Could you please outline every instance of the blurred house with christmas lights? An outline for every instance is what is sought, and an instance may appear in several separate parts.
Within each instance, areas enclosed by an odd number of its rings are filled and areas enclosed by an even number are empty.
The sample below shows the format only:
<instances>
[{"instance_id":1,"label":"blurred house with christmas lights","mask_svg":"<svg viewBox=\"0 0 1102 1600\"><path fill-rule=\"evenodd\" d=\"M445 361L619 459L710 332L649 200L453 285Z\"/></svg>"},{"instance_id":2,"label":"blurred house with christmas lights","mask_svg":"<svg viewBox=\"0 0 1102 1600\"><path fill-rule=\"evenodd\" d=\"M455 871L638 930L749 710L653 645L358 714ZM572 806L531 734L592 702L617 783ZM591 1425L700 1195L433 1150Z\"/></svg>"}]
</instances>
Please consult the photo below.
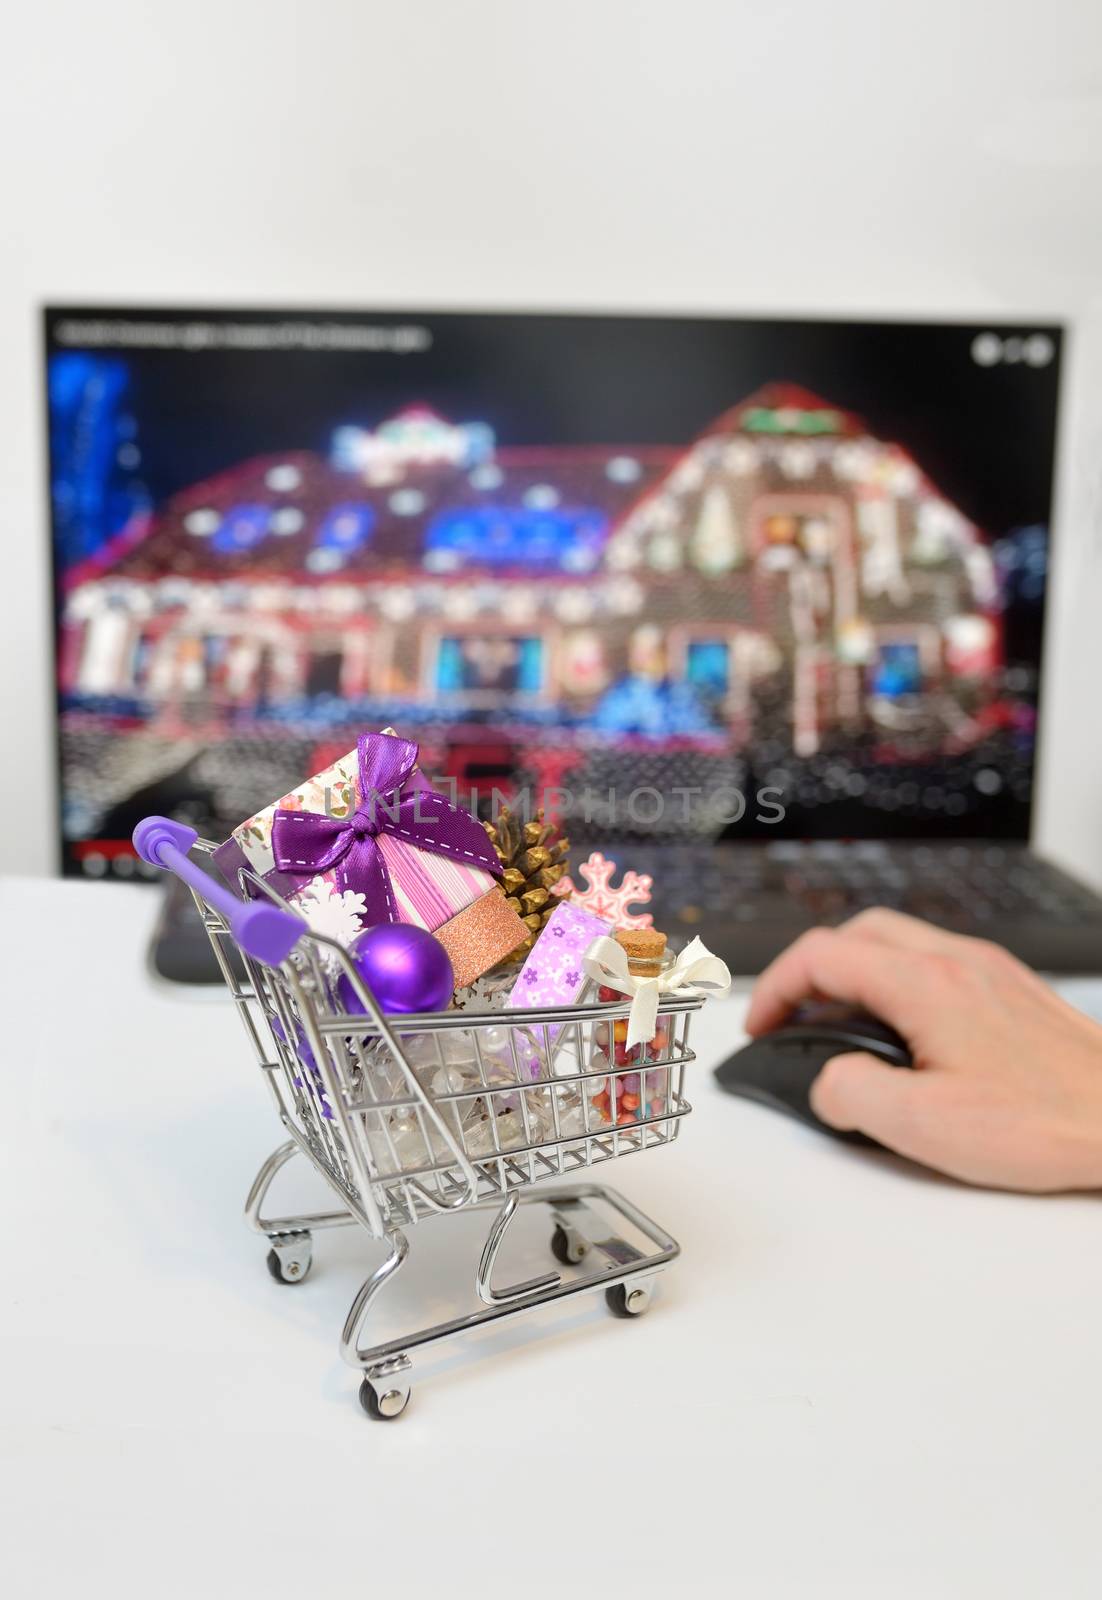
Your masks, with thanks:
<instances>
[{"instance_id":1,"label":"blurred house with christmas lights","mask_svg":"<svg viewBox=\"0 0 1102 1600\"><path fill-rule=\"evenodd\" d=\"M855 734L929 750L965 747L979 732L1001 657L996 576L988 544L900 446L874 438L857 418L800 389L774 384L718 418L687 450L601 448L499 449L485 425L454 425L423 409L408 410L373 430L341 429L329 459L305 452L246 462L133 519L117 538L67 573L60 662L67 725L127 718L165 746L184 736L208 744L247 725L338 728L391 723L434 744L462 725L479 730L474 744L599 750L618 740L734 753L769 732L804 758Z\"/></svg>"},{"instance_id":2,"label":"blurred house with christmas lights","mask_svg":"<svg viewBox=\"0 0 1102 1600\"><path fill-rule=\"evenodd\" d=\"M975 527L939 493L903 448L873 438L858 419L793 386L774 384L720 418L616 526L604 551L607 570L651 574L646 610L663 672L705 698L739 741L750 737L767 709L775 726L788 725L796 754L813 755L833 730L924 736L929 749L946 740L967 741L971 713L980 710L1001 657L996 576L991 551Z\"/></svg>"}]
</instances>

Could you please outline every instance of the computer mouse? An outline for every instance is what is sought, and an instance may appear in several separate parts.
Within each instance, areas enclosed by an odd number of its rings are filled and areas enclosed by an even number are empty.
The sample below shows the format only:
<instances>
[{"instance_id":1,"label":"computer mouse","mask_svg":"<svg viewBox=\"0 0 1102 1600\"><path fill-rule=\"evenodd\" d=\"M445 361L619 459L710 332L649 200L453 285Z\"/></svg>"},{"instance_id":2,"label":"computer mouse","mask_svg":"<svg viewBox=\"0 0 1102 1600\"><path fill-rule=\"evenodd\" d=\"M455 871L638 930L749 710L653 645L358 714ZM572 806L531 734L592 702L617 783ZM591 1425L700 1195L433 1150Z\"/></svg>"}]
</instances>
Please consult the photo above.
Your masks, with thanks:
<instances>
[{"instance_id":1,"label":"computer mouse","mask_svg":"<svg viewBox=\"0 0 1102 1600\"><path fill-rule=\"evenodd\" d=\"M892 1028L867 1013L844 1004L832 1002L810 1002L797 1009L781 1026L750 1041L716 1069L715 1077L722 1089L795 1116L811 1126L850 1142L868 1144L877 1142L860 1132L844 1132L827 1125L814 1114L809 1097L810 1086L824 1064L835 1055L863 1050L898 1068L914 1067L906 1041Z\"/></svg>"}]
</instances>

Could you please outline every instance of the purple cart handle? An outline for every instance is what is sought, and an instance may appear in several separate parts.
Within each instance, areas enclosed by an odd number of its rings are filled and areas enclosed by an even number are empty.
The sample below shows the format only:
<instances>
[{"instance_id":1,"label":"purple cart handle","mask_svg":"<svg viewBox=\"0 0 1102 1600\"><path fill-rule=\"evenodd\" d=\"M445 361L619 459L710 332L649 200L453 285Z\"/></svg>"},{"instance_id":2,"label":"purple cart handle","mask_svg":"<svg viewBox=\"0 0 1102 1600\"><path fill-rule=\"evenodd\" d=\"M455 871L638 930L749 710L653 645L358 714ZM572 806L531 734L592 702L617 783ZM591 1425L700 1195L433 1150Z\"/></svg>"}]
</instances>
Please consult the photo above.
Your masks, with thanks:
<instances>
[{"instance_id":1,"label":"purple cart handle","mask_svg":"<svg viewBox=\"0 0 1102 1600\"><path fill-rule=\"evenodd\" d=\"M270 966L279 966L306 930L306 924L301 919L272 905L254 901L243 901L213 881L187 854L198 838L195 829L159 816L150 816L140 822L133 832L132 841L140 858L147 863L173 872L226 919L235 941L247 955Z\"/></svg>"}]
</instances>

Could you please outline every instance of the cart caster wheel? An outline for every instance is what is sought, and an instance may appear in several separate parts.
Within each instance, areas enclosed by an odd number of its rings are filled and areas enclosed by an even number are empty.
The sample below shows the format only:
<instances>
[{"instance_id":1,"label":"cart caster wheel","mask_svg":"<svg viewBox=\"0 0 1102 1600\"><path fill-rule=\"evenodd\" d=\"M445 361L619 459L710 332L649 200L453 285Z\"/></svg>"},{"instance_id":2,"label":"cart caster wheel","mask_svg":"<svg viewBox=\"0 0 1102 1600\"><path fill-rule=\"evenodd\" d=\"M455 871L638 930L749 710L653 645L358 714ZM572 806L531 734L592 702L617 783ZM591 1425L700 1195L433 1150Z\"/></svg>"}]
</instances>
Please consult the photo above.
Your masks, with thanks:
<instances>
[{"instance_id":1,"label":"cart caster wheel","mask_svg":"<svg viewBox=\"0 0 1102 1600\"><path fill-rule=\"evenodd\" d=\"M551 1239L551 1254L563 1265L578 1265L588 1252L588 1242L575 1233L570 1233L561 1224L557 1224Z\"/></svg>"},{"instance_id":2,"label":"cart caster wheel","mask_svg":"<svg viewBox=\"0 0 1102 1600\"><path fill-rule=\"evenodd\" d=\"M269 1251L266 1260L268 1270L272 1278L279 1283L292 1285L304 1282L313 1261L309 1238L305 1240L289 1240L285 1243L277 1244Z\"/></svg>"},{"instance_id":3,"label":"cart caster wheel","mask_svg":"<svg viewBox=\"0 0 1102 1600\"><path fill-rule=\"evenodd\" d=\"M362 1381L359 1392L360 1404L367 1415L374 1420L387 1421L397 1420L404 1412L409 1402L411 1391L408 1387L388 1387L384 1378L378 1390L366 1376Z\"/></svg>"},{"instance_id":4,"label":"cart caster wheel","mask_svg":"<svg viewBox=\"0 0 1102 1600\"><path fill-rule=\"evenodd\" d=\"M607 1307L613 1315L620 1318L637 1318L649 1309L652 1300L651 1289L642 1285L631 1286L622 1282L606 1289L605 1296Z\"/></svg>"}]
</instances>

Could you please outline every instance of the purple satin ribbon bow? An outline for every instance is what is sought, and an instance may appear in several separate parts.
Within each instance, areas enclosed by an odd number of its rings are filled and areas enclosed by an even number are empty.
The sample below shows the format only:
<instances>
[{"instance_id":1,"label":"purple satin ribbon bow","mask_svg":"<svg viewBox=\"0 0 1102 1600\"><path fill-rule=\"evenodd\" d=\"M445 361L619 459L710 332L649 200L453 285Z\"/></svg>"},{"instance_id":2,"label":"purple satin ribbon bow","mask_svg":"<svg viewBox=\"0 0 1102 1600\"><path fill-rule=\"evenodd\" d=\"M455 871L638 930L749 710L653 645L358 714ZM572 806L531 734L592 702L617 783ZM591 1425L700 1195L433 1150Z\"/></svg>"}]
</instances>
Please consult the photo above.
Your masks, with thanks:
<instances>
[{"instance_id":1,"label":"purple satin ribbon bow","mask_svg":"<svg viewBox=\"0 0 1102 1600\"><path fill-rule=\"evenodd\" d=\"M363 735L358 739L359 801L355 813L343 820L319 813L278 809L274 813L271 838L275 864L282 873L315 875L336 867L337 888L364 894L366 925L400 921L390 876L376 837L383 832L431 853L440 854L500 876L501 864L481 824L428 787L401 796L401 790L415 768L419 746L391 735Z\"/></svg>"}]
</instances>

